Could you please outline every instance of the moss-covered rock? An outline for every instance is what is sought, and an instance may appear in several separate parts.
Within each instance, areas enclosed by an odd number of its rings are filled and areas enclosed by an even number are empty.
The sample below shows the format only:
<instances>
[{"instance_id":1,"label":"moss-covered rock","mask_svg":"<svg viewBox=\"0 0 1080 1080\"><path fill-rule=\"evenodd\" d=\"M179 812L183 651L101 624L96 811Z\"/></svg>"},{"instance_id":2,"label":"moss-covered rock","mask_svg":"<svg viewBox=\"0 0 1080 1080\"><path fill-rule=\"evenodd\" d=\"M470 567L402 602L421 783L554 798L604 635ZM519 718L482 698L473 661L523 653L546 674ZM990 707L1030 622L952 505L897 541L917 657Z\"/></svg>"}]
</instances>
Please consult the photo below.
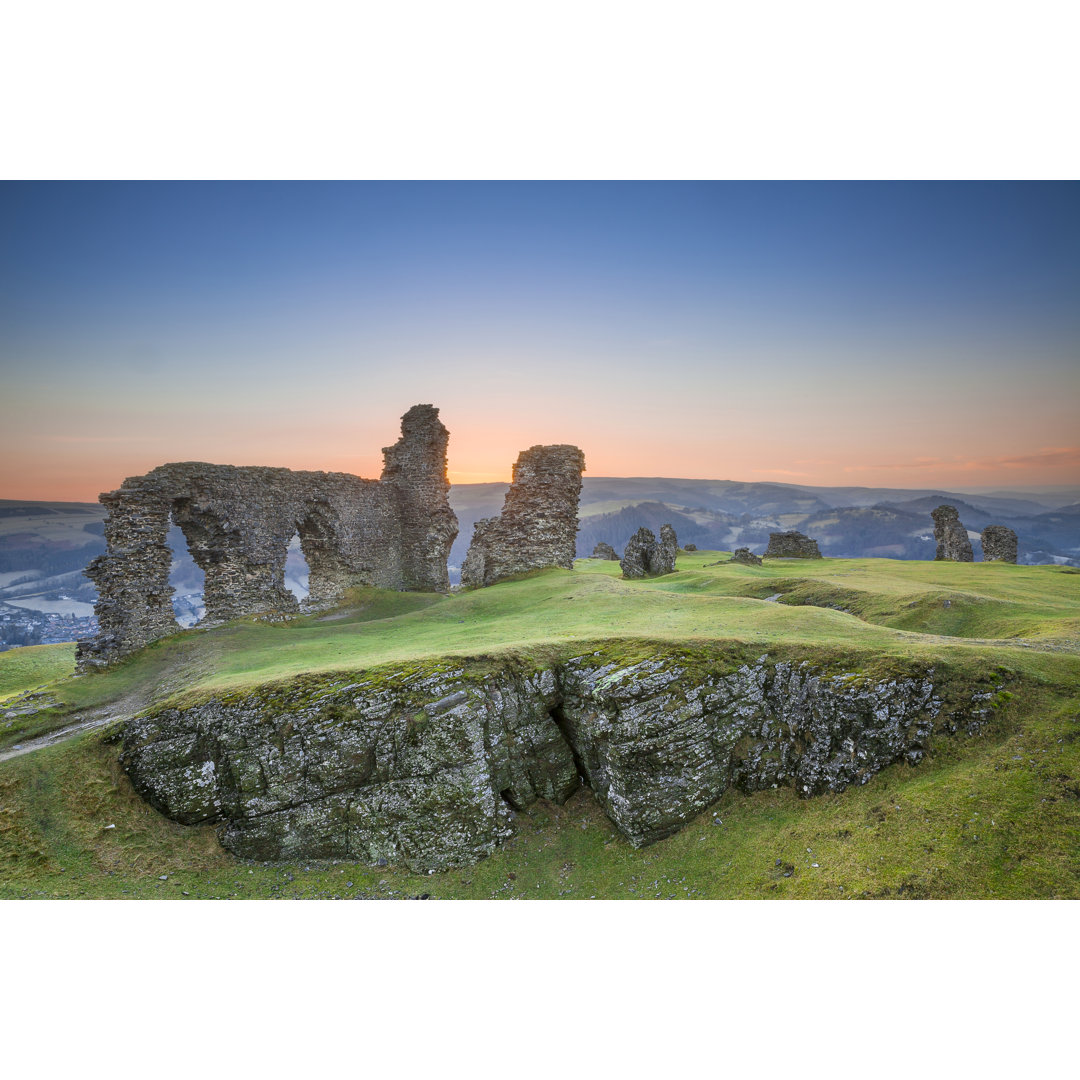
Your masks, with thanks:
<instances>
[{"instance_id":1,"label":"moss-covered rock","mask_svg":"<svg viewBox=\"0 0 1080 1080\"><path fill-rule=\"evenodd\" d=\"M698 664L677 651L637 660L611 659L599 651L533 671L520 665L479 671L447 666L399 680L382 677L352 682L306 679L135 718L126 727L122 760L138 791L168 817L185 824L220 822L223 845L241 857L268 859L345 857L402 863L420 872L472 864L513 833L514 813L540 798L561 804L585 781L621 832L638 847L675 832L733 785L749 790L785 785L806 797L864 783L888 763L920 760L934 731L947 733L977 724L990 709L978 694L949 707L930 670L890 675L830 671L788 660Z\"/></svg>"}]
</instances>

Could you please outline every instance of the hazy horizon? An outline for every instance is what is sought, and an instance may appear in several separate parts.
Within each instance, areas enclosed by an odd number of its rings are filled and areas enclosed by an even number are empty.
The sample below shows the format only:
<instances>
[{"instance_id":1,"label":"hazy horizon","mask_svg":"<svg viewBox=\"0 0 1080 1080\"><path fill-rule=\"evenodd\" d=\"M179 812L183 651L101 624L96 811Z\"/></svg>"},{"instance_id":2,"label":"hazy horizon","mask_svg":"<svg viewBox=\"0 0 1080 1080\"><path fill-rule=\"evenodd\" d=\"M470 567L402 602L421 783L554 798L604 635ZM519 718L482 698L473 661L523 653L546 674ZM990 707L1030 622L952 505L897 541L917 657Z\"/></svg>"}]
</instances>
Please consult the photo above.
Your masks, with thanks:
<instances>
[{"instance_id":1,"label":"hazy horizon","mask_svg":"<svg viewBox=\"0 0 1080 1080\"><path fill-rule=\"evenodd\" d=\"M397 440L399 417L415 402L434 403L450 432L449 469L452 483L507 482L517 453L535 443L573 443L585 449L588 476L711 479L924 490L1022 490L1080 484L1080 310L1080 190L1075 183L607 183L216 183L6 182L0 186L0 328L5 392L0 407L0 498L84 502L164 462L198 460L380 475L381 449Z\"/></svg>"}]
</instances>

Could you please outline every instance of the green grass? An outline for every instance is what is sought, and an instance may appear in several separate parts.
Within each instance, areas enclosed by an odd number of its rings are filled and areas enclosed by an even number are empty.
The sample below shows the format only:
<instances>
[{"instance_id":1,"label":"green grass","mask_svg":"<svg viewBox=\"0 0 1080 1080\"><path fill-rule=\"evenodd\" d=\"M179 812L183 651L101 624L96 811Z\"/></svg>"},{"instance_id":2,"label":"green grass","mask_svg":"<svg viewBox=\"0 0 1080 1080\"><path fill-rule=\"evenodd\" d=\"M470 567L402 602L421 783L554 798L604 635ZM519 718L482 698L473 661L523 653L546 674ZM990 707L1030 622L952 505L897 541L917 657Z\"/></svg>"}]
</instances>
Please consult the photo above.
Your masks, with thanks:
<instances>
[{"instance_id":1,"label":"green grass","mask_svg":"<svg viewBox=\"0 0 1080 1080\"><path fill-rule=\"evenodd\" d=\"M212 828L186 828L167 821L139 799L116 762L116 748L99 732L7 762L0 769L0 898L41 897L168 898L406 897L427 893L434 898L820 898L903 897L969 898L1080 897L1080 724L1075 711L1041 690L1019 712L1009 705L982 736L940 740L932 757L917 767L892 766L863 788L803 801L787 789L749 794L731 791L677 835L637 851L620 836L585 789L561 807L538 802L519 815L519 834L492 856L471 868L426 876L347 862L264 864L239 862L219 847Z\"/></svg>"},{"instance_id":2,"label":"green grass","mask_svg":"<svg viewBox=\"0 0 1080 1080\"><path fill-rule=\"evenodd\" d=\"M553 570L450 597L357 590L336 613L275 624L252 619L166 638L104 674L55 679L49 689L66 703L65 724L78 709L124 700L185 700L236 692L301 674L426 666L449 659L540 664L597 647L626 660L677 647L690 664L712 665L761 651L876 672L939 663L959 682L993 682L1007 672L1010 694L983 735L939 740L931 757L916 768L893 766L863 788L804 802L785 789L748 795L733 792L674 837L638 852L620 837L585 790L563 808L539 804L520 814L520 834L494 856L471 869L426 877L346 863L267 866L239 862L219 847L212 829L186 829L162 818L135 795L116 762L116 747L98 732L0 764L0 896L259 896L614 897L1080 896L1080 576L1058 568L872 560L770 561L760 568L716 563L719 552L680 555L678 574L648 582L623 582L616 563L582 561L575 572ZM16 651L0 656L0 686L23 686L34 663ZM47 654L54 675L68 646Z\"/></svg>"},{"instance_id":3,"label":"green grass","mask_svg":"<svg viewBox=\"0 0 1080 1080\"><path fill-rule=\"evenodd\" d=\"M73 668L75 651L74 643L22 647L0 653L0 703L28 690L34 690L69 675Z\"/></svg>"}]
</instances>

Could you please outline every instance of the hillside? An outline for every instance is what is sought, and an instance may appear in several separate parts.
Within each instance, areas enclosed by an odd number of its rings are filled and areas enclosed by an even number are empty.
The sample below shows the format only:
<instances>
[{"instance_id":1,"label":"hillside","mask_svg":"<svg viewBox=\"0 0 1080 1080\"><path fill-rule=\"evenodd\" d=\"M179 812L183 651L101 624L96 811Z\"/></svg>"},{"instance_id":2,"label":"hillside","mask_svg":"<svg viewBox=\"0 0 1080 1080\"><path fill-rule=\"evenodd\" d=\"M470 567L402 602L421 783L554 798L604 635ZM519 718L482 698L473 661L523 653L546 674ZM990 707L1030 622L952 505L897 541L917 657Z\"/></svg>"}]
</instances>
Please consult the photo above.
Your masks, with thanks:
<instances>
[{"instance_id":1,"label":"hillside","mask_svg":"<svg viewBox=\"0 0 1080 1080\"><path fill-rule=\"evenodd\" d=\"M664 522L673 524L681 542L721 551L744 545L759 553L765 549L770 531L798 529L818 539L822 553L833 557L920 559L934 558L930 510L945 501L957 506L979 554L978 531L988 524L1004 524L1017 531L1021 564L1080 564L1080 506L1070 490L1044 495L1002 492L973 496L955 492L857 488L818 488L787 484L707 480L584 477L577 554L586 558L601 540L621 552L630 536L643 524L657 531ZM82 572L88 561L103 551L103 507L96 503L24 503L0 500L0 647L72 640L95 633L92 608L97 592ZM476 520L500 513L507 484L453 485L449 499L459 519L459 534L449 555L451 582L457 582ZM175 556L169 581L175 589L174 606L183 626L190 626L202 613L202 573L193 563L181 531L174 527L167 538ZM286 568L286 586L301 599L307 593L307 565L294 537Z\"/></svg>"},{"instance_id":2,"label":"hillside","mask_svg":"<svg viewBox=\"0 0 1080 1080\"><path fill-rule=\"evenodd\" d=\"M515 813L517 833L480 864L431 876L346 860L265 865L240 861L219 847L212 827L170 823L137 797L118 765L115 724L0 763L2 896L402 896L925 896L1080 896L1080 741L1075 708L1080 682L1080 575L1068 568L878 560L785 561L758 568L730 564L716 551L680 556L676 575L651 581L623 582L616 564L582 561L574 572L553 570L451 597L361 591L336 613L272 624L252 618L163 640L107 673L74 679L60 674L70 662L70 645L0 655L0 747L12 748L51 728L145 710L337 685L343 680L420 679L448 668L538 670L595 652L626 668L669 655L696 672L724 671L759 656L882 680L933 670L947 699L983 692L994 706L983 719L951 736L939 733L920 765L892 764L859 788L802 800L788 787L751 793L733 788L673 836L636 850L619 834L586 788L561 807L541 800ZM19 693L28 689L43 695L20 706Z\"/></svg>"}]
</instances>

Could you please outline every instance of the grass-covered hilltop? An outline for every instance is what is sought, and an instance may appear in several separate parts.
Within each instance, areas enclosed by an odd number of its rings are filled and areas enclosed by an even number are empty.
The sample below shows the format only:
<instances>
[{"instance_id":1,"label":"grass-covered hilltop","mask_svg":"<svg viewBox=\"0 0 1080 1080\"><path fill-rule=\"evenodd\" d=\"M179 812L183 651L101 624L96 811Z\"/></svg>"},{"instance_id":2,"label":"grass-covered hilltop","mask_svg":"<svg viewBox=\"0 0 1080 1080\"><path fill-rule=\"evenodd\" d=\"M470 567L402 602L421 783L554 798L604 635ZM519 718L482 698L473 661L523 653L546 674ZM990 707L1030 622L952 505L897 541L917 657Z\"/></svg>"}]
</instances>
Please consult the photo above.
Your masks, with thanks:
<instances>
[{"instance_id":1,"label":"grass-covered hilltop","mask_svg":"<svg viewBox=\"0 0 1080 1080\"><path fill-rule=\"evenodd\" d=\"M220 898L235 897L631 898L1079 897L1080 880L1080 572L1070 567L861 559L769 560L761 568L729 562L724 552L679 553L675 575L624 582L616 562L579 560L574 571L548 570L451 596L357 590L336 610L278 621L254 617L166 637L106 671L72 678L74 644L42 646L0 653L0 897ZM394 700L404 719L388 736L421 777L425 755L468 735L446 719L470 693L540 685L552 672L588 723L555 706L550 715L573 736L574 762L537 750L531 719L504 725L507 744L522 737L546 763L541 769L506 758L496 842L469 832L478 860L448 867L428 861L422 844L399 860L372 857L379 845L319 858L271 859L260 855L306 824L296 816L312 800L296 795L285 818L278 804L222 827L231 810L174 808L172 821L138 794L132 780L151 758L162 772L189 767L173 751L203 715L223 716L235 750L229 792L267 800L294 779L246 773L236 765L260 738L284 755L291 713L321 708L324 724L360 723L371 702ZM924 730L899 750L882 745L882 767L867 768L859 746L810 768L811 749L794 726L781 739L746 728L701 748L694 704L759 671L808 698L829 689L836 717L855 700L887 713L893 691L921 687ZM617 740L590 694L624 693L615 721L647 712ZM356 808L332 802L340 786L323 771L327 822ZM650 791L620 787L630 766L654 770ZM686 772L669 777L665 757L672 745ZM418 687L461 688L434 704ZM161 808L171 808L167 791L153 795ZM648 696L667 672L663 697Z\"/></svg>"}]
</instances>

